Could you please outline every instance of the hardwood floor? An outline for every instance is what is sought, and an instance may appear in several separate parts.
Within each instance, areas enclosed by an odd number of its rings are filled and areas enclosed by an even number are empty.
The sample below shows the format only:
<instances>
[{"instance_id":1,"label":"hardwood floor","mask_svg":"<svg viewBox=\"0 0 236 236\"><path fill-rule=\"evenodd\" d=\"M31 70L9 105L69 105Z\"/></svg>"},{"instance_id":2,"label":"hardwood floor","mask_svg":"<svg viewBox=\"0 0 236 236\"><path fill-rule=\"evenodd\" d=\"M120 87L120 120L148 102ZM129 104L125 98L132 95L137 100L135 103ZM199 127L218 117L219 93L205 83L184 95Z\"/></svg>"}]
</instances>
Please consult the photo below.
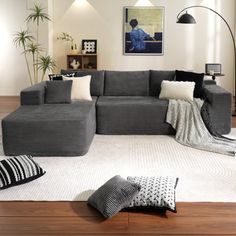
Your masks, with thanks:
<instances>
[{"instance_id":1,"label":"hardwood floor","mask_svg":"<svg viewBox=\"0 0 236 236\"><path fill-rule=\"evenodd\" d=\"M170 235L236 235L236 203L177 203L177 207L178 213L176 214L169 212L165 214L138 212L135 213L121 212L113 218L108 220L104 220L97 211L88 206L85 202L0 202L0 236L13 236L56 235L114 235ZM18 107L19 103L19 98L15 97L0 97L0 119ZM236 127L236 116L232 120L233 127Z\"/></svg>"}]
</instances>

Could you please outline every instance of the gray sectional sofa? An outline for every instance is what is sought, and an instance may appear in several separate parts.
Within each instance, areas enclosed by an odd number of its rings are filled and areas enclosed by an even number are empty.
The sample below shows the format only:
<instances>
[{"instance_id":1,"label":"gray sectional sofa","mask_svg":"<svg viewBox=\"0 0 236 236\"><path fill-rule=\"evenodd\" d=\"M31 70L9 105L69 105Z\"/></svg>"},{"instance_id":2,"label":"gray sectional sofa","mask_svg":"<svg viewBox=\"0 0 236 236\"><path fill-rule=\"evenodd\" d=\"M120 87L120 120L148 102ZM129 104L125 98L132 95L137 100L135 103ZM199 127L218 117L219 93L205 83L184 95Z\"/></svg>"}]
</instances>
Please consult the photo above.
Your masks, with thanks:
<instances>
[{"instance_id":1,"label":"gray sectional sofa","mask_svg":"<svg viewBox=\"0 0 236 236\"><path fill-rule=\"evenodd\" d=\"M40 156L80 156L87 153L95 133L110 135L122 134L163 135L174 134L175 132L171 126L165 122L165 119L168 106L168 101L158 99L161 87L162 80L175 80L175 71L135 71L131 72L111 71L76 71L76 76L92 75L91 84L91 94L93 97L93 101L75 101L70 104L45 104L44 100L45 94L45 81L24 90L21 93L21 105L17 110L6 117L2 121L3 145L5 154L10 156L15 155L24 154ZM216 85L214 81L204 82L204 98L211 112L210 122L214 122L214 126L218 133L223 134L229 133L231 128L231 94L222 88ZM66 74L71 71L62 70L62 74Z\"/></svg>"}]
</instances>

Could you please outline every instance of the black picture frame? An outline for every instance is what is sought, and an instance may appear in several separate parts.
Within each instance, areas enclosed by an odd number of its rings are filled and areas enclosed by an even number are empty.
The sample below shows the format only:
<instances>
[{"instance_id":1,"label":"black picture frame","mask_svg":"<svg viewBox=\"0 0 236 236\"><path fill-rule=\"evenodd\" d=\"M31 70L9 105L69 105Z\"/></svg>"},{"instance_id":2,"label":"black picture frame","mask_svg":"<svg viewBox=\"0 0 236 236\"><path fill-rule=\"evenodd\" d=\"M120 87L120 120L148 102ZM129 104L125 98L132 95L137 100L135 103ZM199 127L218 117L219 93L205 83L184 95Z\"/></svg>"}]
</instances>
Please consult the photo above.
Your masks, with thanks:
<instances>
[{"instance_id":1,"label":"black picture frame","mask_svg":"<svg viewBox=\"0 0 236 236\"><path fill-rule=\"evenodd\" d=\"M83 39L82 42L82 50L85 50L86 52L86 54L97 54L97 40L93 39Z\"/></svg>"},{"instance_id":2,"label":"black picture frame","mask_svg":"<svg viewBox=\"0 0 236 236\"><path fill-rule=\"evenodd\" d=\"M217 75L218 73L218 75L222 74L222 67L220 63L206 63L205 66L205 73L207 74L211 74L210 71L214 71L213 75L214 74Z\"/></svg>"}]
</instances>

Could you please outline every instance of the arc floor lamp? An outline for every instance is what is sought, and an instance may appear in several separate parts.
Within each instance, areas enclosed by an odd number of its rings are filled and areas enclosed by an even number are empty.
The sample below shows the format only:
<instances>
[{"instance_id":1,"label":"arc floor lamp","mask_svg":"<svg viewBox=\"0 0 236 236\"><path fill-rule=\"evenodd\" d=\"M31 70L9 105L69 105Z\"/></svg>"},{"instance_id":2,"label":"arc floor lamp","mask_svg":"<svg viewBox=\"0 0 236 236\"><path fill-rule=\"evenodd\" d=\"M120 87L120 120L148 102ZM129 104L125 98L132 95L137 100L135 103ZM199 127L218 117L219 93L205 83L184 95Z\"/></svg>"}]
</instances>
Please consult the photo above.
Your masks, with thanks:
<instances>
[{"instance_id":1,"label":"arc floor lamp","mask_svg":"<svg viewBox=\"0 0 236 236\"><path fill-rule=\"evenodd\" d=\"M186 24L196 24L196 21L192 15L188 14L187 10L191 8L201 8L206 9L211 11L217 15L223 20L227 27L229 31L233 42L234 54L234 86L235 98L234 103L235 101L233 112L232 110L232 115L235 116L236 116L236 49L235 38L230 26L224 17L214 10L208 7L204 6L189 6L180 11L180 12L177 16L177 23ZM183 13L184 12L186 13Z\"/></svg>"}]
</instances>

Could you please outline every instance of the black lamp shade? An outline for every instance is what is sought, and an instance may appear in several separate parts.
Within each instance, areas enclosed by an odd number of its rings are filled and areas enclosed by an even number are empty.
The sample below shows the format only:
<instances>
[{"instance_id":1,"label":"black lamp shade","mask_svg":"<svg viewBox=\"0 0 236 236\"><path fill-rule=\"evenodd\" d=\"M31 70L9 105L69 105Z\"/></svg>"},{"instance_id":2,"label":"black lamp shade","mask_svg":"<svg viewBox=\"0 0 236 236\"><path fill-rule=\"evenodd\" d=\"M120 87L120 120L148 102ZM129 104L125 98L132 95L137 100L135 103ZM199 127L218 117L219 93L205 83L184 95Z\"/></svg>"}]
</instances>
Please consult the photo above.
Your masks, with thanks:
<instances>
[{"instance_id":1,"label":"black lamp shade","mask_svg":"<svg viewBox=\"0 0 236 236\"><path fill-rule=\"evenodd\" d=\"M187 12L185 13L178 18L177 23L186 24L196 24L196 22L193 16L189 14Z\"/></svg>"}]
</instances>

